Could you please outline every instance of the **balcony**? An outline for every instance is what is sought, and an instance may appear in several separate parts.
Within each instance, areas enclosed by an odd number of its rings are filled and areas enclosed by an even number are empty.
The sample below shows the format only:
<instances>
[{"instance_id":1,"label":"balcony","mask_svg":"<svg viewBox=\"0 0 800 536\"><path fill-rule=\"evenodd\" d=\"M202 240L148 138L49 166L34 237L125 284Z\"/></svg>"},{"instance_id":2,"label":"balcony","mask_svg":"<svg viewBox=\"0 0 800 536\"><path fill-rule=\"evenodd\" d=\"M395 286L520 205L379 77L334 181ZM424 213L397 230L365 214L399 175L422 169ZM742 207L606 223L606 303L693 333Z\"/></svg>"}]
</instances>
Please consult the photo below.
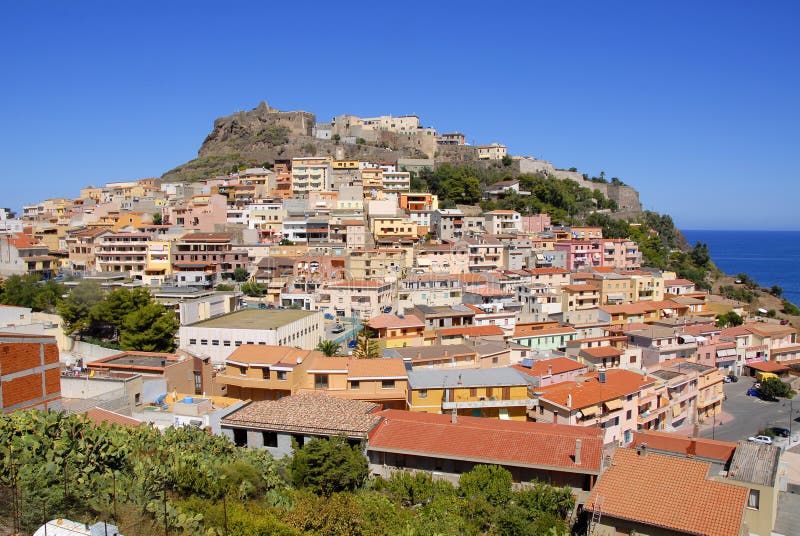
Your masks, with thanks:
<instances>
[{"instance_id":1,"label":"balcony","mask_svg":"<svg viewBox=\"0 0 800 536\"><path fill-rule=\"evenodd\" d=\"M498 400L486 399L488 400L466 401L458 401L442 402L442 409L446 410L459 409L497 408L506 407L526 407L530 408L534 407L534 401L529 399L517 400Z\"/></svg>"}]
</instances>

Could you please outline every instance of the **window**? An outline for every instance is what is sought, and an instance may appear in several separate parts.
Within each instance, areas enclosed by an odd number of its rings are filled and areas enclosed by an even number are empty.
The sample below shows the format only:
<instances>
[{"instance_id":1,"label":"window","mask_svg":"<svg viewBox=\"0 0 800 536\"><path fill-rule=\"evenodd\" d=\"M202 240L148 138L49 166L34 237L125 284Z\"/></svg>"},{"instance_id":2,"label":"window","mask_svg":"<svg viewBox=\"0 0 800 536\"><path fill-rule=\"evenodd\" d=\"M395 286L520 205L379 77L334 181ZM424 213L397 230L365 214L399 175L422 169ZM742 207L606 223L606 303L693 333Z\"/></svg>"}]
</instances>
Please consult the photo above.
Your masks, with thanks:
<instances>
[{"instance_id":1,"label":"window","mask_svg":"<svg viewBox=\"0 0 800 536\"><path fill-rule=\"evenodd\" d=\"M235 343L234 343L236 347L240 346L242 345L242 341L235 341Z\"/></svg>"},{"instance_id":2,"label":"window","mask_svg":"<svg viewBox=\"0 0 800 536\"><path fill-rule=\"evenodd\" d=\"M422 389L418 391L418 397L421 399L426 399L428 394L428 393L427 389Z\"/></svg>"},{"instance_id":3,"label":"window","mask_svg":"<svg viewBox=\"0 0 800 536\"><path fill-rule=\"evenodd\" d=\"M632 417L632 410L627 410L626 417L626 419L630 420Z\"/></svg>"},{"instance_id":4,"label":"window","mask_svg":"<svg viewBox=\"0 0 800 536\"><path fill-rule=\"evenodd\" d=\"M136 393L135 396L135 405L140 405L141 403L141 393Z\"/></svg>"},{"instance_id":5,"label":"window","mask_svg":"<svg viewBox=\"0 0 800 536\"><path fill-rule=\"evenodd\" d=\"M487 387L486 390L486 396L488 397L492 397L493 395L493 388L491 387Z\"/></svg>"},{"instance_id":6,"label":"window","mask_svg":"<svg viewBox=\"0 0 800 536\"><path fill-rule=\"evenodd\" d=\"M245 366L241 366L239 367L240 375L245 376L247 373L247 367Z\"/></svg>"},{"instance_id":7,"label":"window","mask_svg":"<svg viewBox=\"0 0 800 536\"><path fill-rule=\"evenodd\" d=\"M198 371L193 371L194 379L194 395L198 395L202 394L202 373Z\"/></svg>"},{"instance_id":8,"label":"window","mask_svg":"<svg viewBox=\"0 0 800 536\"><path fill-rule=\"evenodd\" d=\"M315 384L315 389L328 389L328 374L314 374Z\"/></svg>"},{"instance_id":9,"label":"window","mask_svg":"<svg viewBox=\"0 0 800 536\"><path fill-rule=\"evenodd\" d=\"M200 342L201 345L206 346L208 345L208 343L207 339L201 339Z\"/></svg>"},{"instance_id":10,"label":"window","mask_svg":"<svg viewBox=\"0 0 800 536\"><path fill-rule=\"evenodd\" d=\"M287 379L287 372L285 371L276 371L277 373L277 380L282 381L286 381Z\"/></svg>"},{"instance_id":11,"label":"window","mask_svg":"<svg viewBox=\"0 0 800 536\"><path fill-rule=\"evenodd\" d=\"M225 340L224 342L223 340L223 346L229 347L231 346L231 342L229 340Z\"/></svg>"},{"instance_id":12,"label":"window","mask_svg":"<svg viewBox=\"0 0 800 536\"><path fill-rule=\"evenodd\" d=\"M492 360L492 364L498 364L499 360L499 358L497 357L493 357Z\"/></svg>"},{"instance_id":13,"label":"window","mask_svg":"<svg viewBox=\"0 0 800 536\"><path fill-rule=\"evenodd\" d=\"M219 346L219 340L212 340L212 346Z\"/></svg>"},{"instance_id":14,"label":"window","mask_svg":"<svg viewBox=\"0 0 800 536\"><path fill-rule=\"evenodd\" d=\"M350 383L350 389L352 390L356 390L360 389L360 381L356 380L351 380Z\"/></svg>"},{"instance_id":15,"label":"window","mask_svg":"<svg viewBox=\"0 0 800 536\"><path fill-rule=\"evenodd\" d=\"M197 340L193 338L190 338L189 340L189 344L191 345L195 345L197 344Z\"/></svg>"},{"instance_id":16,"label":"window","mask_svg":"<svg viewBox=\"0 0 800 536\"><path fill-rule=\"evenodd\" d=\"M247 446L247 430L238 428L233 428L233 433L234 445L241 447Z\"/></svg>"},{"instance_id":17,"label":"window","mask_svg":"<svg viewBox=\"0 0 800 536\"><path fill-rule=\"evenodd\" d=\"M477 388L473 388L475 387L469 389L469 396L472 398L477 397Z\"/></svg>"},{"instance_id":18,"label":"window","mask_svg":"<svg viewBox=\"0 0 800 536\"><path fill-rule=\"evenodd\" d=\"M502 390L502 399L505 400L510 400L511 398L511 388L509 387L503 387Z\"/></svg>"},{"instance_id":19,"label":"window","mask_svg":"<svg viewBox=\"0 0 800 536\"><path fill-rule=\"evenodd\" d=\"M384 389L394 389L395 387L395 381L393 380L383 380L381 383L381 388Z\"/></svg>"},{"instance_id":20,"label":"window","mask_svg":"<svg viewBox=\"0 0 800 536\"><path fill-rule=\"evenodd\" d=\"M758 510L760 503L760 491L755 489L750 489L749 491L747 507L749 508Z\"/></svg>"},{"instance_id":21,"label":"window","mask_svg":"<svg viewBox=\"0 0 800 536\"><path fill-rule=\"evenodd\" d=\"M267 368L262 368L262 378L266 380L269 380L270 378L270 370Z\"/></svg>"},{"instance_id":22,"label":"window","mask_svg":"<svg viewBox=\"0 0 800 536\"><path fill-rule=\"evenodd\" d=\"M278 436L277 432L271 431L262 431L263 447L269 447L276 448L278 445Z\"/></svg>"}]
</instances>

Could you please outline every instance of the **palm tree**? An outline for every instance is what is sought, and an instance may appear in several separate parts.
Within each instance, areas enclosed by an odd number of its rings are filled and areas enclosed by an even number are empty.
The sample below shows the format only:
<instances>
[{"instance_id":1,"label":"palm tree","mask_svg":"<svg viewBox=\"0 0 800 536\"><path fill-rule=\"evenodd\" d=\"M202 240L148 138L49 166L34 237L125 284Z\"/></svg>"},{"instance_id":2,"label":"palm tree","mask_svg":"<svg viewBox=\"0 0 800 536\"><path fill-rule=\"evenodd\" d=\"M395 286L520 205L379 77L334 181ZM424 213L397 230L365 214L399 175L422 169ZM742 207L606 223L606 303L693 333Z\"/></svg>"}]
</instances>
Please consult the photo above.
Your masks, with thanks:
<instances>
[{"instance_id":1,"label":"palm tree","mask_svg":"<svg viewBox=\"0 0 800 536\"><path fill-rule=\"evenodd\" d=\"M341 348L339 344L333 341L329 340L323 340L317 345L316 349L322 353L327 357L339 356Z\"/></svg>"}]
</instances>

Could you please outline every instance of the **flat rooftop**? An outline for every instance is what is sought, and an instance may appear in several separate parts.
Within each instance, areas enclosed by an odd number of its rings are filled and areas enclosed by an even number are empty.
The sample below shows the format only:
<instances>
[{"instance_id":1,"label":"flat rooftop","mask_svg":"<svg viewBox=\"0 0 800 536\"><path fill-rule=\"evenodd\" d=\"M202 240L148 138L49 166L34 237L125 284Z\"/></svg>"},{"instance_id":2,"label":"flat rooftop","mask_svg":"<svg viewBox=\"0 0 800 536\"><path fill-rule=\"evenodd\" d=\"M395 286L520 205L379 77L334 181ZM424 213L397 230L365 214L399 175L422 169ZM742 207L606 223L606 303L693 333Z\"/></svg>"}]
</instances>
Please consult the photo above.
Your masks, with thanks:
<instances>
[{"instance_id":1,"label":"flat rooftop","mask_svg":"<svg viewBox=\"0 0 800 536\"><path fill-rule=\"evenodd\" d=\"M310 311L286 309L282 310L245 309L198 322L190 325L192 327L201 327L231 329L273 329L317 313L317 311Z\"/></svg>"}]
</instances>

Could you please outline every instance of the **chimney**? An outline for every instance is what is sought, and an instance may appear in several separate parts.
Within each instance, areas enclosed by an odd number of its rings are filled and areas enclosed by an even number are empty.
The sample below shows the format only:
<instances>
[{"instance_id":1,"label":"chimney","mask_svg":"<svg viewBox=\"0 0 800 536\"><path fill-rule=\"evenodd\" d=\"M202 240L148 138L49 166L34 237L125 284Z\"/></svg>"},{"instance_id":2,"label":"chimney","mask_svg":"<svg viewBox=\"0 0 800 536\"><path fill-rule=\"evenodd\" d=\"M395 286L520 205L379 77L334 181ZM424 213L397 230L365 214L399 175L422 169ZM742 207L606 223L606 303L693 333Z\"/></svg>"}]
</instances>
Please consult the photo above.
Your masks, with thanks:
<instances>
[{"instance_id":1,"label":"chimney","mask_svg":"<svg viewBox=\"0 0 800 536\"><path fill-rule=\"evenodd\" d=\"M581 463L582 441L581 439L576 439L574 461L576 465L580 465Z\"/></svg>"},{"instance_id":2,"label":"chimney","mask_svg":"<svg viewBox=\"0 0 800 536\"><path fill-rule=\"evenodd\" d=\"M570 394L567 395L567 400L566 404L568 408L571 408L572 404L572 395Z\"/></svg>"},{"instance_id":3,"label":"chimney","mask_svg":"<svg viewBox=\"0 0 800 536\"><path fill-rule=\"evenodd\" d=\"M647 447L646 443L642 443L637 450L639 456L643 457L643 458L647 456Z\"/></svg>"},{"instance_id":4,"label":"chimney","mask_svg":"<svg viewBox=\"0 0 800 536\"><path fill-rule=\"evenodd\" d=\"M598 369L598 379L599 383L604 384L606 383L606 370L605 368L602 368Z\"/></svg>"},{"instance_id":5,"label":"chimney","mask_svg":"<svg viewBox=\"0 0 800 536\"><path fill-rule=\"evenodd\" d=\"M548 365L548 376L552 376L552 365Z\"/></svg>"}]
</instances>

